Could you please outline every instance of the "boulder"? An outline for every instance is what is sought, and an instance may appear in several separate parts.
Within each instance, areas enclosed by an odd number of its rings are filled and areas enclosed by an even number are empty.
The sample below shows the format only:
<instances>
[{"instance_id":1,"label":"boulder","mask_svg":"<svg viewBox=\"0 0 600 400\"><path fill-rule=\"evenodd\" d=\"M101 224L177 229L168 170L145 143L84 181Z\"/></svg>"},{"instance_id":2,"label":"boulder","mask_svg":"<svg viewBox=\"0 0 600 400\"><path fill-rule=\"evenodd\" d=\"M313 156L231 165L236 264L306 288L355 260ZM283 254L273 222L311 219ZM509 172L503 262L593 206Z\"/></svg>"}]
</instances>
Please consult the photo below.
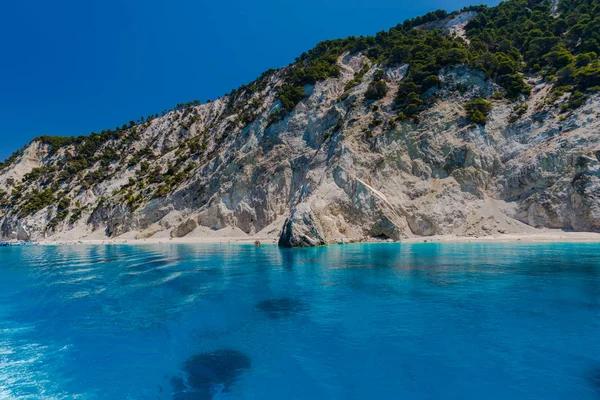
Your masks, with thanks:
<instances>
[{"instance_id":1,"label":"boulder","mask_svg":"<svg viewBox=\"0 0 600 400\"><path fill-rule=\"evenodd\" d=\"M188 220L184 222L171 231L170 236L173 238L180 238L185 236L192 232L193 230L197 228L198 225L196 221L192 219L188 219Z\"/></svg>"},{"instance_id":2,"label":"boulder","mask_svg":"<svg viewBox=\"0 0 600 400\"><path fill-rule=\"evenodd\" d=\"M305 203L299 203L293 210L290 216L286 219L281 233L279 239L278 245L282 247L308 247L326 245L325 235L310 206Z\"/></svg>"}]
</instances>

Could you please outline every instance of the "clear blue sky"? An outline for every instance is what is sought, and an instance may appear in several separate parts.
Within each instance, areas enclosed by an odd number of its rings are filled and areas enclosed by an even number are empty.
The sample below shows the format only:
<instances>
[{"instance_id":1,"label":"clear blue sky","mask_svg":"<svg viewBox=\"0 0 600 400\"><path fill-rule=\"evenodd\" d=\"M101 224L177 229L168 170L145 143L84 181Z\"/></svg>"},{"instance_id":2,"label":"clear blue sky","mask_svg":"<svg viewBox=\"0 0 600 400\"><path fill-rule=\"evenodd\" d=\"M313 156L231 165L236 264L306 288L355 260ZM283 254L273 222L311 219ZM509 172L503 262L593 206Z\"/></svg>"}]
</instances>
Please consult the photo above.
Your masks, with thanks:
<instances>
[{"instance_id":1,"label":"clear blue sky","mask_svg":"<svg viewBox=\"0 0 600 400\"><path fill-rule=\"evenodd\" d=\"M266 69L282 67L322 40L349 36L370 35L389 28L404 20L437 9L455 10L473 3L468 0L394 0L333 0L201 1L183 0L175 1L61 0L53 1L5 1L0 16L1 55L0 60L0 161L38 135L79 135L114 127L140 117L170 109L177 103L218 97L255 78ZM499 1L482 1L491 6Z\"/></svg>"}]
</instances>

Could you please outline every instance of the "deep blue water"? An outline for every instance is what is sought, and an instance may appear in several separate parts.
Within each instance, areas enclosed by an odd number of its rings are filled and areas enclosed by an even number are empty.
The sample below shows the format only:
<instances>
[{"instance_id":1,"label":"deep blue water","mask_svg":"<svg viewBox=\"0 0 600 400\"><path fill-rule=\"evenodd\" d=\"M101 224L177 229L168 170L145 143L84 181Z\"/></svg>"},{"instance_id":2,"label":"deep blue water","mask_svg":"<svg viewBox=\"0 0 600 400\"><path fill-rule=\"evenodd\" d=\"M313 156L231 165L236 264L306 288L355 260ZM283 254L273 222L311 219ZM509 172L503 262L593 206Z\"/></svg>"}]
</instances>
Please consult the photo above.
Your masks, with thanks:
<instances>
[{"instance_id":1,"label":"deep blue water","mask_svg":"<svg viewBox=\"0 0 600 400\"><path fill-rule=\"evenodd\" d=\"M0 398L169 399L600 399L600 245L592 244L359 244L295 250L237 245L88 246L0 248Z\"/></svg>"}]
</instances>

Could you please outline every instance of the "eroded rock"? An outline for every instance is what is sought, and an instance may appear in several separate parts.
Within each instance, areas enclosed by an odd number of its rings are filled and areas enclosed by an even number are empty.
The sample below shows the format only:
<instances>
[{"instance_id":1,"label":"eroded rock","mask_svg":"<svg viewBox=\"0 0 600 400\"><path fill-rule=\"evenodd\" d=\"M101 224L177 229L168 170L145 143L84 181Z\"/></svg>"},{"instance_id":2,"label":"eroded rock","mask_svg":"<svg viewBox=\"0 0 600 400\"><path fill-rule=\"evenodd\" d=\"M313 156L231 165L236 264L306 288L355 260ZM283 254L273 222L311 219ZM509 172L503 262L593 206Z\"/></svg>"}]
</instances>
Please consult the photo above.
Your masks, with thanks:
<instances>
[{"instance_id":1,"label":"eroded rock","mask_svg":"<svg viewBox=\"0 0 600 400\"><path fill-rule=\"evenodd\" d=\"M193 231L198 225L196 221L192 219L188 219L188 220L181 224L171 231L170 236L173 238L178 238L183 237L187 235Z\"/></svg>"},{"instance_id":2,"label":"eroded rock","mask_svg":"<svg viewBox=\"0 0 600 400\"><path fill-rule=\"evenodd\" d=\"M283 229L280 235L278 245L282 247L307 247L325 245L326 241L322 229L320 225L308 204L301 203L293 210L291 214L286 220L284 224Z\"/></svg>"}]
</instances>

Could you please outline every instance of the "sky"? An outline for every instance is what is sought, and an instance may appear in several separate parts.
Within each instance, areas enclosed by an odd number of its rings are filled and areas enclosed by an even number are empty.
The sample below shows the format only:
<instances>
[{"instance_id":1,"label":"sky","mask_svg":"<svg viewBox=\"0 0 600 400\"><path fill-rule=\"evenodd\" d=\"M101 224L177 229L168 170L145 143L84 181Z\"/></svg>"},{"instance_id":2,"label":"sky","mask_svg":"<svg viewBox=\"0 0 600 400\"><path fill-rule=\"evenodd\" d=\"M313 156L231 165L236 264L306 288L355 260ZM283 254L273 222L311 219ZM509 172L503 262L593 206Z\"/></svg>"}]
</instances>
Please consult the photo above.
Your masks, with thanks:
<instances>
[{"instance_id":1,"label":"sky","mask_svg":"<svg viewBox=\"0 0 600 400\"><path fill-rule=\"evenodd\" d=\"M471 4L495 5L499 1L439 0L308 0L300 1L268 0L259 2L231 0L226 1L184 0L161 1L77 0L4 1L0 24L0 161L38 135L72 136L96 132L172 108L179 102L214 99L254 79L267 69L283 67L322 40L373 34L388 29L405 20L437 9L456 10Z\"/></svg>"}]
</instances>

